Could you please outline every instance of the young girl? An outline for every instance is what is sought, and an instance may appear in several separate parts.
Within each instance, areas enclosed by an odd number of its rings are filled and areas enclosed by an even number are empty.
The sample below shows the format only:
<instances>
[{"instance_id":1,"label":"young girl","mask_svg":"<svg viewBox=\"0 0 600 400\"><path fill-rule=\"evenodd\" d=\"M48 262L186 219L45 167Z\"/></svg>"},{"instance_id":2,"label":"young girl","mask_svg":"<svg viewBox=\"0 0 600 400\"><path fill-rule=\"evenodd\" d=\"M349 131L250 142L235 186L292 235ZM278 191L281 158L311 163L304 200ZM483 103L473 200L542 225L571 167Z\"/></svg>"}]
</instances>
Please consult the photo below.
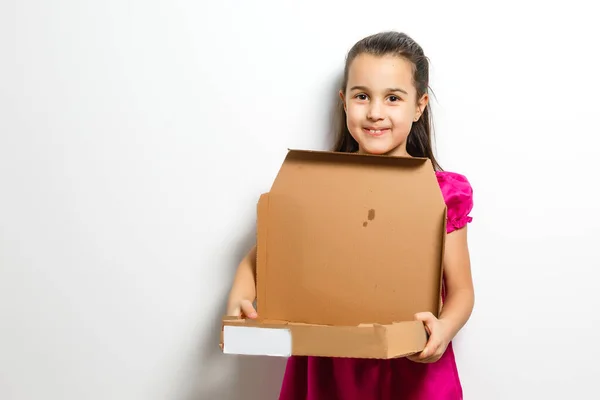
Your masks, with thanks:
<instances>
[{"instance_id":1,"label":"young girl","mask_svg":"<svg viewBox=\"0 0 600 400\"><path fill-rule=\"evenodd\" d=\"M447 205L447 233L444 266L443 306L439 320L430 313L418 313L414 318L423 321L430 335L427 345L421 353L409 357L389 360L310 357L293 356L288 361L279 400L384 400L388 399L455 400L462 399L462 391L451 342L470 316L474 301L466 227L472 207L472 189L466 178L460 174L442 171L434 157L431 141L428 89L429 70L428 61L421 47L407 35L394 32L384 32L363 39L355 44L347 56L342 87L340 91L342 122L335 151L405 156L428 157L434 166L440 188ZM256 293L255 280L255 247L239 265L229 299L228 314L255 319L257 315L252 305Z\"/></svg>"}]
</instances>

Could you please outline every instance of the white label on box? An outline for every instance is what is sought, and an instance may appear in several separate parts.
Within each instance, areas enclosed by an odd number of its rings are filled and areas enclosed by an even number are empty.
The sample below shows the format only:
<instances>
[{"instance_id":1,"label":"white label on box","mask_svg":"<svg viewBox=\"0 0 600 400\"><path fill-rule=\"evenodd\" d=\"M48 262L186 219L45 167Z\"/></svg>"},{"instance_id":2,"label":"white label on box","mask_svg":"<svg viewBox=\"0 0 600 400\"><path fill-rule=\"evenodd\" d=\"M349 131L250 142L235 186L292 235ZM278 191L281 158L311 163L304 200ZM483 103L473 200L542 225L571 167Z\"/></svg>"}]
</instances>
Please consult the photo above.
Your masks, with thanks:
<instances>
[{"instance_id":1,"label":"white label on box","mask_svg":"<svg viewBox=\"0 0 600 400\"><path fill-rule=\"evenodd\" d=\"M236 326L225 326L223 333L223 353L228 354L251 355L262 355L271 356L290 357L292 350L292 341L290 329L279 329Z\"/></svg>"}]
</instances>

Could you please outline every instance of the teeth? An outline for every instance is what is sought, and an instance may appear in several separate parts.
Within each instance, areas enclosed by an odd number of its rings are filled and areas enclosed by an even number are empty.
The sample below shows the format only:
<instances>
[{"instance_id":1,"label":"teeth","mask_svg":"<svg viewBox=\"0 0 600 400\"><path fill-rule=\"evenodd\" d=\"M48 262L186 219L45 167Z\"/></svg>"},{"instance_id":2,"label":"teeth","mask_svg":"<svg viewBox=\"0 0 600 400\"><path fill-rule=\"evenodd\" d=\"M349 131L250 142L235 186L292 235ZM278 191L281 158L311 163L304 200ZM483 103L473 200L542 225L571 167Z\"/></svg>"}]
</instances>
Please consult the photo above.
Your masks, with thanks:
<instances>
[{"instance_id":1,"label":"teeth","mask_svg":"<svg viewBox=\"0 0 600 400\"><path fill-rule=\"evenodd\" d=\"M381 133L381 130L370 130L371 133Z\"/></svg>"}]
</instances>

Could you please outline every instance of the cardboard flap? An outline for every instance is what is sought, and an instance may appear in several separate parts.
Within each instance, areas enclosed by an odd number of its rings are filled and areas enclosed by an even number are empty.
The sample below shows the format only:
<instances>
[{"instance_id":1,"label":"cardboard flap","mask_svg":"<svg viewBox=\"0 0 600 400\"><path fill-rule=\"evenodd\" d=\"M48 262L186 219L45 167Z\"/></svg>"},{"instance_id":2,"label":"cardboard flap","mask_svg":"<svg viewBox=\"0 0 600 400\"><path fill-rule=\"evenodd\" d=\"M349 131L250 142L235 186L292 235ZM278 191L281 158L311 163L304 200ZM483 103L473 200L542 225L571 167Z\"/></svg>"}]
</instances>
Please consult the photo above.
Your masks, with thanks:
<instances>
[{"instance_id":1,"label":"cardboard flap","mask_svg":"<svg viewBox=\"0 0 600 400\"><path fill-rule=\"evenodd\" d=\"M258 208L257 271L258 312L262 318L312 324L356 326L362 323L390 324L395 321L412 321L416 312L429 311L435 315L439 313L441 272L445 232L445 204L431 162L422 158L376 156L312 151L291 150L286 157L269 194L261 196Z\"/></svg>"}]
</instances>

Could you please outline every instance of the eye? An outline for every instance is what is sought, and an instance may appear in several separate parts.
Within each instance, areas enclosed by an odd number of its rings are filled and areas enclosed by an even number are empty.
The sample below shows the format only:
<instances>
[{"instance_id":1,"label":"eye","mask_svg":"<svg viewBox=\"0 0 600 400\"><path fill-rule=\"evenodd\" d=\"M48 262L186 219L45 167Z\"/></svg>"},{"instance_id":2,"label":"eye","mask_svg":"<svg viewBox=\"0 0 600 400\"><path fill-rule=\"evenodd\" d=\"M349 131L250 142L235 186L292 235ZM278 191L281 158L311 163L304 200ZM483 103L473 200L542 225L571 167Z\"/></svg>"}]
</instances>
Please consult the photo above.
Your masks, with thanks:
<instances>
[{"instance_id":1,"label":"eye","mask_svg":"<svg viewBox=\"0 0 600 400\"><path fill-rule=\"evenodd\" d=\"M358 94L354 97L360 100L367 100L367 95L362 93Z\"/></svg>"},{"instance_id":2,"label":"eye","mask_svg":"<svg viewBox=\"0 0 600 400\"><path fill-rule=\"evenodd\" d=\"M399 101L402 100L398 97L394 95L393 95L389 97L389 100L393 102Z\"/></svg>"}]
</instances>

